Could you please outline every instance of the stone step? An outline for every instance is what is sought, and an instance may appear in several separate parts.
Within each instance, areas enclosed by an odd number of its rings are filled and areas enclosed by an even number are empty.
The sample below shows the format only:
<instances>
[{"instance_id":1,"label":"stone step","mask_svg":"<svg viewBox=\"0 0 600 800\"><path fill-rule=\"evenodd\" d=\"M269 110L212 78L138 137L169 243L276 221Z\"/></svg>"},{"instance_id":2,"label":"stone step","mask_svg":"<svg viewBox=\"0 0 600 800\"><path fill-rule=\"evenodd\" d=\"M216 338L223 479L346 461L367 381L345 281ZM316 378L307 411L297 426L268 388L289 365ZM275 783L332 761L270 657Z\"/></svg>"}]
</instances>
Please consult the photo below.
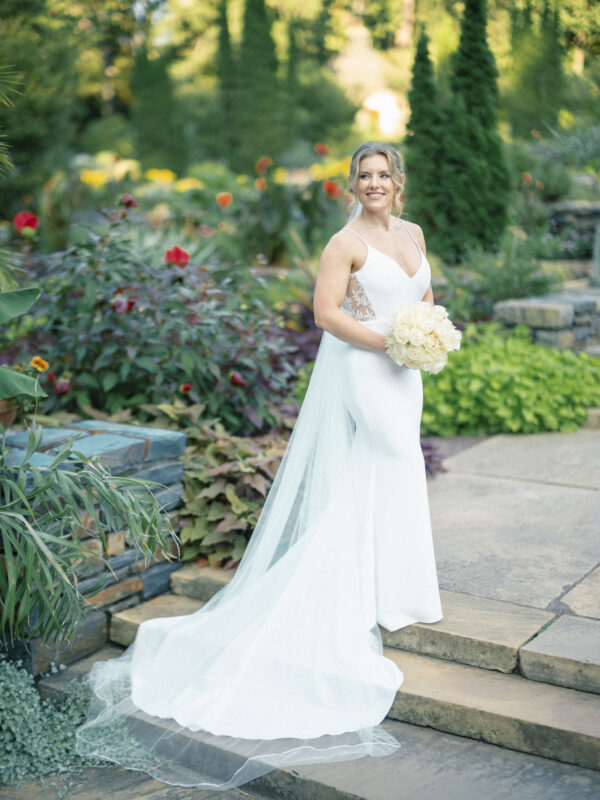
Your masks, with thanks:
<instances>
[{"instance_id":1,"label":"stone step","mask_svg":"<svg viewBox=\"0 0 600 800\"><path fill-rule=\"evenodd\" d=\"M532 683L521 678L438 661L446 675L445 680L422 667L435 659L392 651L392 657L400 657L405 675L404 687L406 698L399 692L391 712L408 715L409 708L419 724L388 718L381 725L403 745L397 752L386 758L366 758L326 765L305 765L276 770L240 788L252 797L257 793L268 798L292 800L389 800L400 796L405 800L462 800L466 798L489 798L495 800L538 800L543 797L555 800L596 800L600 786L600 773L592 769L532 754L526 749L543 742L546 749L560 750L562 756L568 755L576 737L586 738L585 721L574 731L562 719L572 706L561 707L554 701L548 706L548 691L568 696L579 693L541 685L546 695L535 700L510 697L510 707L519 715L515 721L507 720L506 699L497 686L481 685L480 676L494 676L502 686L515 678L531 688ZM63 698L74 689L73 678L80 679L96 660L105 660L119 655L123 648L106 648L61 672L41 680L38 687L42 697ZM172 795L163 784L152 781L144 785L145 795L170 800L193 800L196 796L212 800L212 795L202 790L170 788ZM481 710L470 718L471 735L467 737L439 729L443 726L456 727L458 718L465 715L475 697L481 699ZM491 743L478 734L487 725L487 736L522 738L519 750ZM72 796L82 800L101 800L103 783L96 785L92 784L87 791ZM448 693L447 668L469 674L466 680L454 680L454 692ZM419 709L418 697L423 697L432 678L437 679L428 695L430 702ZM37 795L11 795L11 800L33 800ZM575 753L590 753L587 743ZM588 728L592 725L592 712L586 712ZM156 719L156 725L168 727L168 722ZM542 726L540 718L543 708L547 717ZM123 798L138 797L124 791Z\"/></svg>"},{"instance_id":2,"label":"stone step","mask_svg":"<svg viewBox=\"0 0 600 800\"><path fill-rule=\"evenodd\" d=\"M380 626L383 643L388 646L482 668L508 672L518 671L527 678L585 691L598 692L600 685L600 622L566 614L562 616L537 608L441 589L440 593L445 618L433 624L417 623L392 632ZM185 566L171 576L171 589L180 595L206 601L231 580L236 571L190 565ZM565 610L593 617L588 608L580 611L565 604ZM553 643L548 652L549 640Z\"/></svg>"},{"instance_id":3,"label":"stone step","mask_svg":"<svg viewBox=\"0 0 600 800\"><path fill-rule=\"evenodd\" d=\"M600 699L597 695L530 680L516 674L509 675L390 648L384 648L385 655L394 661L403 672L405 678L388 716L406 722L426 726L564 762L600 770Z\"/></svg>"},{"instance_id":4,"label":"stone step","mask_svg":"<svg viewBox=\"0 0 600 800\"><path fill-rule=\"evenodd\" d=\"M515 674L506 674L386 646L383 652L397 664L406 677L390 713L390 717L415 724L425 725L461 735L595 769L600 769L600 697L581 691L550 685ZM164 595L114 615L111 627L111 638L126 646L134 640L137 627L144 619L190 613L201 607L206 601L174 595ZM553 677L558 660L551 657L558 636L540 638L540 646L531 650L530 677L540 675ZM570 629L569 634L577 636L580 629Z\"/></svg>"}]
</instances>

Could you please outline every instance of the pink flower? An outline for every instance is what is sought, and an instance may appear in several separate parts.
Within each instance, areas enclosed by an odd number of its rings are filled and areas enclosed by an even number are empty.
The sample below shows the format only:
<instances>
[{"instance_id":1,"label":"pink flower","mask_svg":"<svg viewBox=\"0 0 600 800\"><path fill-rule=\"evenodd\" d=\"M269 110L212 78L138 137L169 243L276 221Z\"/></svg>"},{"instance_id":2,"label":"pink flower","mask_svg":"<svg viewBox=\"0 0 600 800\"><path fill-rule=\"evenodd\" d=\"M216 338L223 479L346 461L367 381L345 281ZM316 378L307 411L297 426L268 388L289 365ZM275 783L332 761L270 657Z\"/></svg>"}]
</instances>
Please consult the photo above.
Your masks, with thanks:
<instances>
[{"instance_id":1,"label":"pink flower","mask_svg":"<svg viewBox=\"0 0 600 800\"><path fill-rule=\"evenodd\" d=\"M190 258L189 253L177 246L175 246L165 252L164 261L167 263L173 264L181 268L185 268Z\"/></svg>"},{"instance_id":2,"label":"pink flower","mask_svg":"<svg viewBox=\"0 0 600 800\"><path fill-rule=\"evenodd\" d=\"M130 194L122 194L121 201L122 205L126 208L137 208L139 204L135 200Z\"/></svg>"},{"instance_id":3,"label":"pink flower","mask_svg":"<svg viewBox=\"0 0 600 800\"><path fill-rule=\"evenodd\" d=\"M69 380L58 380L55 384L55 391L57 395L64 395L70 392L71 387Z\"/></svg>"}]
</instances>

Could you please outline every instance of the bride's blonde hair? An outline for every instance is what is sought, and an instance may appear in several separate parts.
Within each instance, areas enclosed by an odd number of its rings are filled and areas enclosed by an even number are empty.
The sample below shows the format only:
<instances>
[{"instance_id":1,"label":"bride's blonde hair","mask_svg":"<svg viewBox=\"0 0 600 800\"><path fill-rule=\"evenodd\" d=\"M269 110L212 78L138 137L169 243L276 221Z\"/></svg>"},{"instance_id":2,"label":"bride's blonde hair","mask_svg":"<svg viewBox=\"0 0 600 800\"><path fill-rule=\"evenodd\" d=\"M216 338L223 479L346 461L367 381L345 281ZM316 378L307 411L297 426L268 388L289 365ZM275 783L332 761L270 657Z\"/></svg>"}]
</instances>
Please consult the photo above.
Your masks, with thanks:
<instances>
[{"instance_id":1,"label":"bride's blonde hair","mask_svg":"<svg viewBox=\"0 0 600 800\"><path fill-rule=\"evenodd\" d=\"M361 159L367 156L379 154L386 156L388 161L390 174L396 187L392 207L398 211L398 216L401 216L404 205L401 198L404 187L405 176L401 154L392 146L384 142L371 141L361 145L354 153L351 160L348 179L348 188L352 195L349 206L350 213L358 201L355 192L356 187L359 179Z\"/></svg>"}]
</instances>

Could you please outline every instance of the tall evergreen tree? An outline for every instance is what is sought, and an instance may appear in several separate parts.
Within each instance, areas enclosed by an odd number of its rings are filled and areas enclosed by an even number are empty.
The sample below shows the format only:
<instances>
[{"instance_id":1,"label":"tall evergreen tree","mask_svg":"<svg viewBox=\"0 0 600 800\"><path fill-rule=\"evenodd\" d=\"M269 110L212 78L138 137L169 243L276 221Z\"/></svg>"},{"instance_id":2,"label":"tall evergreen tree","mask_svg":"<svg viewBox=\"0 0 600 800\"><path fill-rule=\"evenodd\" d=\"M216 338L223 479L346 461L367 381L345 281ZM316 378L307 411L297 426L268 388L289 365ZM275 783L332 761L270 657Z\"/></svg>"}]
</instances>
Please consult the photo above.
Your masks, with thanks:
<instances>
[{"instance_id":1,"label":"tall evergreen tree","mask_svg":"<svg viewBox=\"0 0 600 800\"><path fill-rule=\"evenodd\" d=\"M374 47L381 50L389 50L394 44L395 36L398 25L397 20L398 13L396 0L366 0L364 12L362 16L365 25L370 32L372 42Z\"/></svg>"},{"instance_id":2,"label":"tall evergreen tree","mask_svg":"<svg viewBox=\"0 0 600 800\"><path fill-rule=\"evenodd\" d=\"M273 39L271 33L271 26L264 0L246 0L243 18L243 31L239 57L235 96L235 120L241 145L231 154L232 167L242 171L251 171L256 160L263 154L271 156L278 154L287 142L284 138L283 107L278 77L278 63Z\"/></svg>"},{"instance_id":3,"label":"tall evergreen tree","mask_svg":"<svg viewBox=\"0 0 600 800\"><path fill-rule=\"evenodd\" d=\"M167 69L169 57L166 53L149 60L147 48L144 44L136 53L131 81L132 101L132 111L131 118L135 134L136 146L136 154L145 168L168 168L180 175L185 169L187 158L182 119L169 74Z\"/></svg>"},{"instance_id":4,"label":"tall evergreen tree","mask_svg":"<svg viewBox=\"0 0 600 800\"><path fill-rule=\"evenodd\" d=\"M463 226L466 234L465 243L474 234L482 247L490 247L498 242L507 224L507 209L511 185L502 141L497 131L498 111L497 69L493 55L487 44L487 17L486 0L466 0L462 20L459 46L453 57L450 85L454 95L444 128L444 148L452 152L462 151L463 155L452 167L452 162L447 163L444 173L445 181L440 190L445 218L454 225ZM472 188L463 202L470 204L470 210L463 208L469 219L457 219L455 186L463 182ZM461 251L455 247L454 252L446 251L446 257L457 257ZM473 133L468 137L469 147L464 147L465 131L470 129ZM482 158L488 166L482 175L481 169ZM478 231L472 231L474 220L478 220ZM465 120L457 118L464 112ZM446 238L447 248L451 238Z\"/></svg>"},{"instance_id":5,"label":"tall evergreen tree","mask_svg":"<svg viewBox=\"0 0 600 800\"><path fill-rule=\"evenodd\" d=\"M405 141L405 157L407 177L407 195L406 212L408 217L424 227L428 240L436 252L440 243L439 238L445 227L440 217L439 197L440 168L442 161L441 137L442 125L442 115L440 109L433 65L430 58L428 47L429 39L423 26L418 40L412 74L412 84L408 94L408 98L411 111L407 126L408 135Z\"/></svg>"},{"instance_id":6,"label":"tall evergreen tree","mask_svg":"<svg viewBox=\"0 0 600 800\"><path fill-rule=\"evenodd\" d=\"M297 132L298 110L298 103L300 95L299 69L300 53L297 42L297 20L291 19L288 24L288 39L285 84L285 89L288 124L288 136L290 140L294 139Z\"/></svg>"},{"instance_id":7,"label":"tall evergreen tree","mask_svg":"<svg viewBox=\"0 0 600 800\"><path fill-rule=\"evenodd\" d=\"M561 105L564 89L563 52L558 7L545 0L536 21L529 0L522 6L513 5L511 12L511 40L512 60L510 72L510 87L506 99L506 108L513 135L529 137L531 129L542 129L546 125L555 126Z\"/></svg>"},{"instance_id":8,"label":"tall evergreen tree","mask_svg":"<svg viewBox=\"0 0 600 800\"><path fill-rule=\"evenodd\" d=\"M219 83L219 96L221 116L221 126L224 148L227 154L234 152L238 149L239 145L238 131L235 122L234 104L235 100L235 71L234 56L232 50L227 16L228 0L220 0L218 12L218 39L217 64L217 75Z\"/></svg>"}]
</instances>

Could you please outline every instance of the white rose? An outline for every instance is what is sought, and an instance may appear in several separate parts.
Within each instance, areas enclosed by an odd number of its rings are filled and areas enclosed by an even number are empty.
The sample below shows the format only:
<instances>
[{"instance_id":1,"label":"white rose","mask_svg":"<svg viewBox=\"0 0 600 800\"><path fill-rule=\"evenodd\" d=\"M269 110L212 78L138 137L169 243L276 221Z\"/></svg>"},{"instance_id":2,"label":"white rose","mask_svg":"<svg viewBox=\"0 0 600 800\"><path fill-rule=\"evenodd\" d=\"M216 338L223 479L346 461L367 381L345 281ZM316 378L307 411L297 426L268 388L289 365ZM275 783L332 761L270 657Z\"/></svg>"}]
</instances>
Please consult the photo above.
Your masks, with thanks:
<instances>
[{"instance_id":1,"label":"white rose","mask_svg":"<svg viewBox=\"0 0 600 800\"><path fill-rule=\"evenodd\" d=\"M409 340L410 344L419 347L423 345L425 341L425 335L422 330L417 327L412 327L409 332Z\"/></svg>"},{"instance_id":2,"label":"white rose","mask_svg":"<svg viewBox=\"0 0 600 800\"><path fill-rule=\"evenodd\" d=\"M404 324L398 324L393 330L393 335L397 342L402 343L406 343L409 338L409 328Z\"/></svg>"}]
</instances>

